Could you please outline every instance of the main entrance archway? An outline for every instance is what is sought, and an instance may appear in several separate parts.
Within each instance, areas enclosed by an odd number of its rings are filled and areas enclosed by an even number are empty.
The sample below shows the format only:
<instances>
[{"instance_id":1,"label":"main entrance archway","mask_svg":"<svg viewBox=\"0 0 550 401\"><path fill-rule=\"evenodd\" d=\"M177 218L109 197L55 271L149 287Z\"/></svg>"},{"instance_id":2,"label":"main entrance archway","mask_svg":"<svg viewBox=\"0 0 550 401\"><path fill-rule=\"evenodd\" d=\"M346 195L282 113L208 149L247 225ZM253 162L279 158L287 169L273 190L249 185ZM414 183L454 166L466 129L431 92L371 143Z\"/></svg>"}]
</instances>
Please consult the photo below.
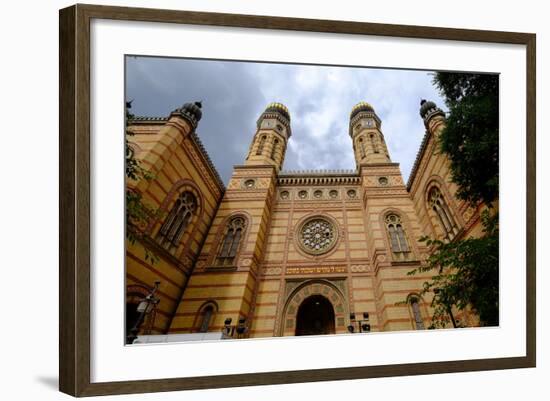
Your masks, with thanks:
<instances>
[{"instance_id":1,"label":"main entrance archway","mask_svg":"<svg viewBox=\"0 0 550 401\"><path fill-rule=\"evenodd\" d=\"M296 320L296 336L305 335L310 335L335 334L335 315L333 307L330 301L322 295L313 295L304 300L298 309Z\"/></svg>"},{"instance_id":2,"label":"main entrance archway","mask_svg":"<svg viewBox=\"0 0 550 401\"><path fill-rule=\"evenodd\" d=\"M349 310L347 306L347 301L341 290L333 283L325 279L314 279L312 280L306 280L292 286L291 290L287 290L286 301L280 317L280 324L277 330L280 336L290 336L310 334L324 334L318 332L323 331L329 334L339 334L347 332L346 323L346 316L349 316ZM330 316L331 324L319 318L315 324L315 307L324 311L323 316ZM318 306L315 302L319 302Z\"/></svg>"}]
</instances>

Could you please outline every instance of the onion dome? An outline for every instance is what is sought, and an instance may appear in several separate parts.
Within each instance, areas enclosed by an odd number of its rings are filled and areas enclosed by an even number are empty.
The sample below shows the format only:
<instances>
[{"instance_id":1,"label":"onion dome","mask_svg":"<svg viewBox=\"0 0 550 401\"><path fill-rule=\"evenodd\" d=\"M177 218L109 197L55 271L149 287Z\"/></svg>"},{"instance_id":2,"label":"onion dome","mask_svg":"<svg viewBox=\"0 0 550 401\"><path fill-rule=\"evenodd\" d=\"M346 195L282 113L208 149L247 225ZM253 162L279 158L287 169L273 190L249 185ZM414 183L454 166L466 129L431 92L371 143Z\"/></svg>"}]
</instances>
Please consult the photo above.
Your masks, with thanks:
<instances>
[{"instance_id":1,"label":"onion dome","mask_svg":"<svg viewBox=\"0 0 550 401\"><path fill-rule=\"evenodd\" d=\"M358 122L365 118L374 120L376 123L376 127L380 129L381 121L377 115L372 105L367 102L361 101L355 105L352 109L350 113L349 128L349 134L352 138L354 136L354 132L358 132L357 130L363 125L358 125Z\"/></svg>"},{"instance_id":2,"label":"onion dome","mask_svg":"<svg viewBox=\"0 0 550 401\"><path fill-rule=\"evenodd\" d=\"M420 103L420 109L419 113L422 118L426 124L427 124L430 118L436 115L439 115L444 116L444 114L442 110L438 108L436 104L432 101L426 101L424 98Z\"/></svg>"},{"instance_id":3,"label":"onion dome","mask_svg":"<svg viewBox=\"0 0 550 401\"><path fill-rule=\"evenodd\" d=\"M426 116L429 110L434 109L437 107L435 103L432 101L427 101L424 99L422 99L420 103L421 107L420 108L420 115L423 119Z\"/></svg>"},{"instance_id":4,"label":"onion dome","mask_svg":"<svg viewBox=\"0 0 550 401\"><path fill-rule=\"evenodd\" d=\"M265 110L260 116L257 121L257 126L259 130L264 119L274 119L286 128L286 134L288 139L291 135L290 118L290 114L288 108L284 104L275 102L268 104Z\"/></svg>"},{"instance_id":5,"label":"onion dome","mask_svg":"<svg viewBox=\"0 0 550 401\"><path fill-rule=\"evenodd\" d=\"M179 115L187 119L193 126L195 129L202 116L202 102L198 101L193 103L186 103L181 107L173 111L171 115Z\"/></svg>"},{"instance_id":6,"label":"onion dome","mask_svg":"<svg viewBox=\"0 0 550 401\"><path fill-rule=\"evenodd\" d=\"M361 102L357 103L352 109L351 113L350 114L350 119L352 119L358 114L361 112L369 112L373 113L375 112L373 106L366 102Z\"/></svg>"},{"instance_id":7,"label":"onion dome","mask_svg":"<svg viewBox=\"0 0 550 401\"><path fill-rule=\"evenodd\" d=\"M270 112L278 112L280 113L286 118L290 121L290 114L288 109L284 104L276 102L272 102L274 103L271 103L266 107L265 112L269 113Z\"/></svg>"}]
</instances>

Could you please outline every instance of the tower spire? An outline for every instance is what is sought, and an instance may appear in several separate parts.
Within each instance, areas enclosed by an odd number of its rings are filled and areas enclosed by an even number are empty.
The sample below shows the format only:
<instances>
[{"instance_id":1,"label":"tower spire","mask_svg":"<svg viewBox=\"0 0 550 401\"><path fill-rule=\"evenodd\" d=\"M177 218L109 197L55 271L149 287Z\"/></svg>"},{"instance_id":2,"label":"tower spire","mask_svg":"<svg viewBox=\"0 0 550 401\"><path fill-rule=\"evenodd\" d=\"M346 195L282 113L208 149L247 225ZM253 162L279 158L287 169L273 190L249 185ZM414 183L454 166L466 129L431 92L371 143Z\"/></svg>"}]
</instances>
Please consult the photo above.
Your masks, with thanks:
<instances>
[{"instance_id":1,"label":"tower spire","mask_svg":"<svg viewBox=\"0 0 550 401\"><path fill-rule=\"evenodd\" d=\"M257 121L257 129L250 147L248 155L244 165L271 165L275 167L278 173L282 167L284 159L287 143L291 135L290 118L290 114L287 107L281 103L274 102L268 105Z\"/></svg>"},{"instance_id":2,"label":"tower spire","mask_svg":"<svg viewBox=\"0 0 550 401\"><path fill-rule=\"evenodd\" d=\"M386 144L381 129L381 121L374 109L368 102L360 102L352 108L350 115L349 132L352 139L357 167L363 164L387 163L391 162Z\"/></svg>"}]
</instances>

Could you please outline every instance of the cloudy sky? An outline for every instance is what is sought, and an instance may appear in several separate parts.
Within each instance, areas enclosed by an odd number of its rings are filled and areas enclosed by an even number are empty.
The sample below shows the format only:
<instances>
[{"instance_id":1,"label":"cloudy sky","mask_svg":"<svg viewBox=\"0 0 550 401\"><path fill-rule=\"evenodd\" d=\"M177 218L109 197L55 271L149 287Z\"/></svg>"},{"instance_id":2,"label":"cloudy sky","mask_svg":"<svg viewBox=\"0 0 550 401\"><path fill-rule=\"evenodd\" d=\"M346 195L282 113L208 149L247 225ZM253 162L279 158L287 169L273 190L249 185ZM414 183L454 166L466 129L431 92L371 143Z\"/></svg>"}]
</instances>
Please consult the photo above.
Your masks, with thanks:
<instances>
[{"instance_id":1,"label":"cloudy sky","mask_svg":"<svg viewBox=\"0 0 550 401\"><path fill-rule=\"evenodd\" d=\"M418 113L421 98L430 99L444 109L443 101L431 82L430 72L420 71L318 66L148 57L127 57L126 95L128 100L133 99L132 112L140 116L166 116L185 102L203 100L203 117L199 124L197 132L225 183L229 180L234 165L242 164L255 131L257 118L270 102L280 102L288 106L291 116L292 137L289 142L283 168L287 170L318 169L355 169L352 143L348 134L349 112L357 102L368 101L382 120L382 128L392 161L400 163L403 176L407 180L424 133L423 123Z\"/></svg>"}]
</instances>

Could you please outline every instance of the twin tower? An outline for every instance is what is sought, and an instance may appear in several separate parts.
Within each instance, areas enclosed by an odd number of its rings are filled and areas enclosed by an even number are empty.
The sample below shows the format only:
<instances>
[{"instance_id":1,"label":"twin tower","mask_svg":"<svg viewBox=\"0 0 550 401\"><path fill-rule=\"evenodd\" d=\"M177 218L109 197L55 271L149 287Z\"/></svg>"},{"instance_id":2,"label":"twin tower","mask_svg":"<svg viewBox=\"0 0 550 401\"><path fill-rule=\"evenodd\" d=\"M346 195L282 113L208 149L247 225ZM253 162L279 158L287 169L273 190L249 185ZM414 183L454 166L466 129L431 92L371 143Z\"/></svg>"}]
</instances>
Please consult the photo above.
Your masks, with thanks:
<instances>
[{"instance_id":1,"label":"twin tower","mask_svg":"<svg viewBox=\"0 0 550 401\"><path fill-rule=\"evenodd\" d=\"M246 158L245 165L252 166L260 166L271 165L275 167L277 172L281 171L288 141L291 135L291 118L287 107L280 103L270 103L257 121L257 130ZM374 164L391 162L386 144L381 129L381 121L370 104L365 102L360 102L351 109L349 127L349 134L352 139L355 158L357 167L363 164Z\"/></svg>"}]
</instances>

